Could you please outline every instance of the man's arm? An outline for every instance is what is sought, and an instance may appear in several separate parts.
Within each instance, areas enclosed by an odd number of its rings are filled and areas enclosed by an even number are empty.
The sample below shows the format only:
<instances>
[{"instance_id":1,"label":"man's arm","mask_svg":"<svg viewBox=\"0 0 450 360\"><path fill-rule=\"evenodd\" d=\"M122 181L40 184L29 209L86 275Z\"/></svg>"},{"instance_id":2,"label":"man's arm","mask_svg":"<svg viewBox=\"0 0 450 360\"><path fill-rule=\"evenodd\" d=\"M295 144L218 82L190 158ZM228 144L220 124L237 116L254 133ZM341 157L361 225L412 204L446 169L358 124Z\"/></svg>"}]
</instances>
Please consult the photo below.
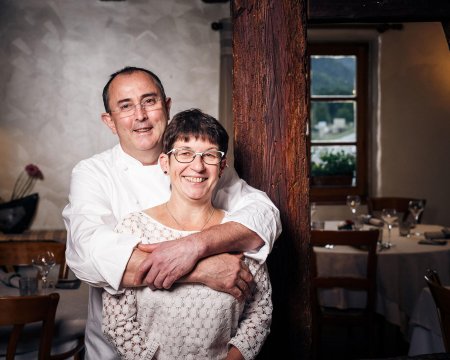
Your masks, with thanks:
<instances>
[{"instance_id":1,"label":"man's arm","mask_svg":"<svg viewBox=\"0 0 450 360\"><path fill-rule=\"evenodd\" d=\"M155 244L144 245L140 244L139 249L152 253L138 264L130 264L133 268L138 270L135 274L135 283L145 283L154 288L170 288L174 282L192 270L199 260L217 254L231 252L240 252L258 248L263 245L263 241L252 231L240 224L231 222L209 228L201 232L176 240ZM127 265L126 276L129 269Z\"/></svg>"},{"instance_id":2,"label":"man's arm","mask_svg":"<svg viewBox=\"0 0 450 360\"><path fill-rule=\"evenodd\" d=\"M215 290L228 293L240 301L246 299L250 294L250 290L253 278L247 265L244 263L242 254L232 254L225 253L205 258L199 261L191 272L185 276L176 281L180 283L201 283ZM123 277L122 287L134 287L147 285L134 276L139 272L139 264L143 263L149 254L136 248L133 253ZM151 288L154 288L153 284L149 284Z\"/></svg>"},{"instance_id":3,"label":"man's arm","mask_svg":"<svg viewBox=\"0 0 450 360\"><path fill-rule=\"evenodd\" d=\"M66 257L68 265L78 278L93 286L106 288L111 292L115 292L119 289L123 273L133 250L139 240L134 236L113 232L117 221L113 213L110 199L113 193L108 193L108 187L109 179L104 170L99 164L83 161L75 167L72 173L69 198L69 203L62 212L67 231L67 244Z\"/></svg>"},{"instance_id":4,"label":"man's arm","mask_svg":"<svg viewBox=\"0 0 450 360\"><path fill-rule=\"evenodd\" d=\"M222 177L219 188L214 200L215 205L231 212L226 218L226 223L212 227L201 232L193 234L179 240L144 246L140 245L140 249L152 253L138 266L139 270L136 276L136 281L145 283L156 288L170 288L177 279L189 273L200 259L215 254L232 251L245 252L245 255L251 257L260 262L264 262L273 245L275 240L281 232L281 223L278 210L264 193L249 186L243 180L239 179L233 169L228 168L224 173L229 175Z\"/></svg>"}]
</instances>

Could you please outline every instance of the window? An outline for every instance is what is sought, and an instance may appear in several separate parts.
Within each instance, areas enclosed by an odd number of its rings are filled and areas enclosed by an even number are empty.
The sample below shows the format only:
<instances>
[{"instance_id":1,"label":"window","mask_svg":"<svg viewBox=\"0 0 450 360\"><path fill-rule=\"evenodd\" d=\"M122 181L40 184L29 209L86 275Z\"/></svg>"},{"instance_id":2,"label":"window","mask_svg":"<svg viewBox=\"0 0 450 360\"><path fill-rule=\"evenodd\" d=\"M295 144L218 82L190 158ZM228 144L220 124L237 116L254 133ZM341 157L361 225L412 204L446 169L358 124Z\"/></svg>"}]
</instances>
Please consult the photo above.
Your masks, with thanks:
<instances>
[{"instance_id":1,"label":"window","mask_svg":"<svg viewBox=\"0 0 450 360\"><path fill-rule=\"evenodd\" d=\"M320 202L330 202L343 201L347 195L353 194L365 197L367 193L367 145L368 111L367 107L368 89L368 52L366 44L352 44L335 43L331 44L310 44L308 51L310 78L310 108L309 129L310 171L311 201Z\"/></svg>"}]
</instances>

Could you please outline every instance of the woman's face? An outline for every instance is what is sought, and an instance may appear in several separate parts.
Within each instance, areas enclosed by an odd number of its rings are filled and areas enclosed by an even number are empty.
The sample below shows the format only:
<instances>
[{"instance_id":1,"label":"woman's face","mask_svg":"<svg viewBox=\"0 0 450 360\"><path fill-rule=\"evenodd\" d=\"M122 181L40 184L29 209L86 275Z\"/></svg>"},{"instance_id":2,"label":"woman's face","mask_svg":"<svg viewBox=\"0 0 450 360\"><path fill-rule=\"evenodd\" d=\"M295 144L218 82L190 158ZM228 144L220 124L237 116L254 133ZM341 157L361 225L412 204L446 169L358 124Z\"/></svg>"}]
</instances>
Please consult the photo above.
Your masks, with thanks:
<instances>
[{"instance_id":1,"label":"woman's face","mask_svg":"<svg viewBox=\"0 0 450 360\"><path fill-rule=\"evenodd\" d=\"M179 163L176 159L173 153L168 155L162 154L160 158L160 163L163 170L167 172L170 177L172 193L191 200L211 201L213 191L226 164L226 160L224 158L221 163L214 165L205 164L201 156L197 155L191 163ZM188 142L179 140L174 143L173 148L179 148L188 149L197 152L204 152L208 150L219 150L217 145L211 143L207 140L191 137Z\"/></svg>"}]
</instances>

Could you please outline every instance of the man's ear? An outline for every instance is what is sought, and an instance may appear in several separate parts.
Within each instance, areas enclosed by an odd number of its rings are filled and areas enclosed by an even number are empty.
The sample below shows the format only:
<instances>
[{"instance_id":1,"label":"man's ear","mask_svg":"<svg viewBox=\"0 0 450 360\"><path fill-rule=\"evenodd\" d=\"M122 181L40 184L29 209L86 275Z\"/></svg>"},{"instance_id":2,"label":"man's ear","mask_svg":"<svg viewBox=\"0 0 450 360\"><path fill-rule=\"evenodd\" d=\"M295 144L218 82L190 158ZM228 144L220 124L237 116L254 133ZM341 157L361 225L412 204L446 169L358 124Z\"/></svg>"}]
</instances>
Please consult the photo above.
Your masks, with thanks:
<instances>
[{"instance_id":1,"label":"man's ear","mask_svg":"<svg viewBox=\"0 0 450 360\"><path fill-rule=\"evenodd\" d=\"M169 172L169 157L167 154L161 153L159 156L159 163L161 168L165 174Z\"/></svg>"},{"instance_id":2,"label":"man's ear","mask_svg":"<svg viewBox=\"0 0 450 360\"><path fill-rule=\"evenodd\" d=\"M110 114L105 112L106 113L102 113L101 118L104 123L110 128L113 133L113 134L117 135L117 130L114 122L112 119Z\"/></svg>"},{"instance_id":3,"label":"man's ear","mask_svg":"<svg viewBox=\"0 0 450 360\"><path fill-rule=\"evenodd\" d=\"M165 105L168 119L169 121L170 117L171 102L171 98L170 97L166 97L165 101Z\"/></svg>"}]
</instances>

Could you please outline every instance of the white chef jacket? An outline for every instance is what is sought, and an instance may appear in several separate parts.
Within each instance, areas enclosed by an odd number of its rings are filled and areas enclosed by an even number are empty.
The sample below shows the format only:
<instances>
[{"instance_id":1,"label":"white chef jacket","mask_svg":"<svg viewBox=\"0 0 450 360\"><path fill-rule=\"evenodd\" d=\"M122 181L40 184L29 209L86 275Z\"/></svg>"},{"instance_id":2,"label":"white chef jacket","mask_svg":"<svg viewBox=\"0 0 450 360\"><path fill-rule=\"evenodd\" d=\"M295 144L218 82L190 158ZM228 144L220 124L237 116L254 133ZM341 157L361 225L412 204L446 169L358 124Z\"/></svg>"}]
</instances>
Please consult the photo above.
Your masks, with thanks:
<instances>
[{"instance_id":1,"label":"white chef jacket","mask_svg":"<svg viewBox=\"0 0 450 360\"><path fill-rule=\"evenodd\" d=\"M125 268L133 250L139 240L133 236L115 233L114 229L118 222L126 215L132 212L153 207L167 201L170 195L170 181L168 176L164 174L159 165L144 166L137 160L125 153L119 144L113 148L83 161L76 165L72 173L69 198L69 204L63 209L63 218L68 232L66 256L68 265L78 278L90 284L89 308L86 332L86 359L113 359L118 358L114 349L104 338L101 329L102 312L101 287L112 293L120 292L120 284ZM281 232L281 224L278 211L266 194L251 187L244 181L238 177L233 168L227 168L220 179L213 198L214 205L230 212L227 221L234 221L242 224L258 234L265 243L258 251L245 253L251 258L264 262L275 240Z\"/></svg>"}]
</instances>

